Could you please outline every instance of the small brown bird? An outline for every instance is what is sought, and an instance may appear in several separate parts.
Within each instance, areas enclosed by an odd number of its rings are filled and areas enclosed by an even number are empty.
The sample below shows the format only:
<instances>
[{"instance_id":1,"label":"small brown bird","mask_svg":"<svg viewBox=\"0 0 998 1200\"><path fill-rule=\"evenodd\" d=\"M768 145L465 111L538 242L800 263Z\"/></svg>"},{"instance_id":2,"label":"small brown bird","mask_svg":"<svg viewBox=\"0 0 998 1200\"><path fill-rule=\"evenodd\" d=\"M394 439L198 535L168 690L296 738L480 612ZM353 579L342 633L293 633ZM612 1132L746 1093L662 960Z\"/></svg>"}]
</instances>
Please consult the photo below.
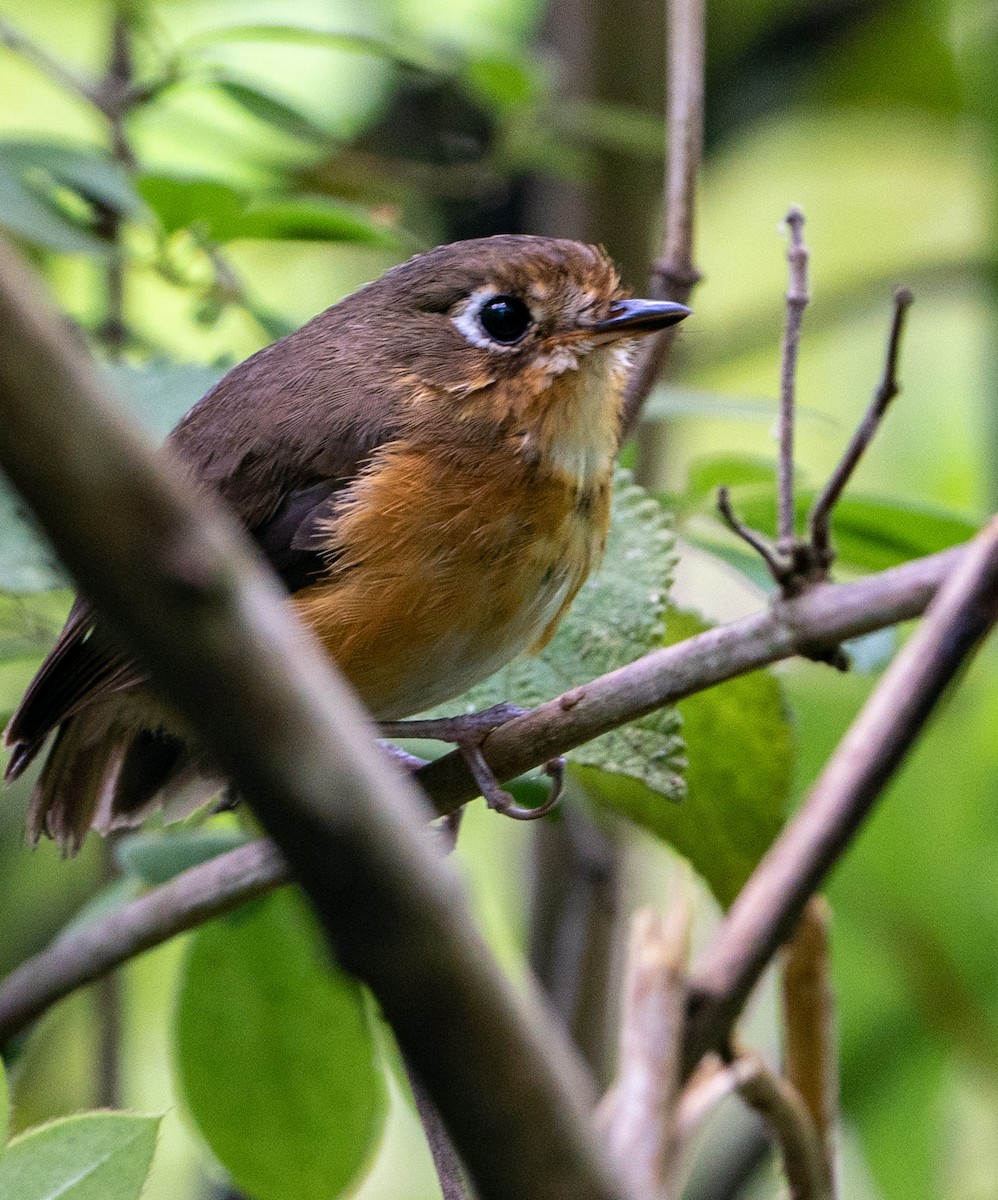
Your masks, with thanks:
<instances>
[{"instance_id":1,"label":"small brown bird","mask_svg":"<svg viewBox=\"0 0 998 1200\"><path fill-rule=\"evenodd\" d=\"M167 443L198 483L224 496L289 590L294 604L378 720L393 721L453 698L522 652L543 647L603 550L609 524L611 476L619 441L622 392L635 338L682 320L690 311L679 304L629 299L605 251L572 241L526 236L501 236L439 247L400 265L230 371L176 426ZM46 833L74 851L91 825L101 831L137 823L155 804L200 787L205 799L222 781L191 733L148 687L143 671L118 650L82 596L7 727L8 780L20 776L55 729L55 740L34 791L28 822L32 841Z\"/></svg>"}]
</instances>

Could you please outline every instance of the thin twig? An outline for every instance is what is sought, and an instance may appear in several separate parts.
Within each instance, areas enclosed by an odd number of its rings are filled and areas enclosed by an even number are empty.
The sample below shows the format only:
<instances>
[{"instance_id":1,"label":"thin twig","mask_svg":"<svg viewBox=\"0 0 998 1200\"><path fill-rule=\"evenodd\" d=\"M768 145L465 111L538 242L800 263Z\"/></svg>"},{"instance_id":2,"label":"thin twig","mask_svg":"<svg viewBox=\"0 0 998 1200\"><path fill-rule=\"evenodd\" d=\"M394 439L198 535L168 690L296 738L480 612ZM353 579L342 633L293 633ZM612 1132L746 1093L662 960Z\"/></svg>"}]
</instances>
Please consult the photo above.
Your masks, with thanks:
<instances>
[{"instance_id":1,"label":"thin twig","mask_svg":"<svg viewBox=\"0 0 998 1200\"><path fill-rule=\"evenodd\" d=\"M720 1103L732 1095L737 1095L764 1118L778 1143L793 1200L831 1200L832 1190L830 1168L819 1133L804 1101L792 1084L776 1075L757 1055L742 1052L729 1064L717 1065L701 1080L694 1080L684 1091L676 1115L676 1135L682 1159L688 1155L690 1143Z\"/></svg>"},{"instance_id":2,"label":"thin twig","mask_svg":"<svg viewBox=\"0 0 998 1200\"><path fill-rule=\"evenodd\" d=\"M922 614L944 580L957 569L967 550L959 547L849 584L824 584L791 601L653 653L551 701L503 727L490 737L489 760L500 779L515 777L560 753L663 705L816 646L835 644ZM0 1044L22 1029L57 1001L152 946L287 881L287 869L278 854L248 870L242 857L250 848L241 848L192 869L96 923L60 939L23 964L0 985ZM439 814L454 812L476 795L462 757L453 753L417 771ZM263 842L252 853L262 853Z\"/></svg>"},{"instance_id":3,"label":"thin twig","mask_svg":"<svg viewBox=\"0 0 998 1200\"><path fill-rule=\"evenodd\" d=\"M782 955L781 994L782 998L784 1074L806 1104L824 1146L834 1191L836 1140L838 1117L838 1053L829 945L830 908L822 896L812 896L806 905L800 921Z\"/></svg>"},{"instance_id":4,"label":"thin twig","mask_svg":"<svg viewBox=\"0 0 998 1200\"><path fill-rule=\"evenodd\" d=\"M834 558L830 535L831 513L861 458L872 441L891 402L899 394L900 386L897 377L898 356L907 312L913 301L913 294L908 288L900 287L895 290L893 316L888 341L883 374L868 411L833 473L814 503L809 516L810 541L817 563L826 569Z\"/></svg>"},{"instance_id":5,"label":"thin twig","mask_svg":"<svg viewBox=\"0 0 998 1200\"><path fill-rule=\"evenodd\" d=\"M0 17L0 44L15 52L61 86L78 95L91 104L102 110L98 84L68 67L23 33L5 18Z\"/></svg>"},{"instance_id":6,"label":"thin twig","mask_svg":"<svg viewBox=\"0 0 998 1200\"><path fill-rule=\"evenodd\" d=\"M635 1197L657 1197L666 1190L673 1156L673 1114L679 1091L679 1071L686 997L685 976L689 952L691 912L683 897L662 918L650 910L640 910L633 919L620 1034L620 1059L617 1079L597 1110L597 1121L605 1136L610 1153Z\"/></svg>"},{"instance_id":7,"label":"thin twig","mask_svg":"<svg viewBox=\"0 0 998 1200\"><path fill-rule=\"evenodd\" d=\"M691 1003L684 1066L690 1072L704 1053L722 1043L769 959L795 926L806 903L841 856L952 679L998 619L998 518L994 518L970 545L932 603L921 626L896 658L835 752L803 806L771 848L734 903L691 976Z\"/></svg>"},{"instance_id":8,"label":"thin twig","mask_svg":"<svg viewBox=\"0 0 998 1200\"><path fill-rule=\"evenodd\" d=\"M461 1162L431 1097L415 1071L403 1057L403 1061L417 1111L422 1125L441 1190L443 1200L470 1200Z\"/></svg>"},{"instance_id":9,"label":"thin twig","mask_svg":"<svg viewBox=\"0 0 998 1200\"><path fill-rule=\"evenodd\" d=\"M803 240L804 215L799 207L793 206L787 215L786 222L789 232L787 257L789 268L789 282L786 297L786 320L781 358L780 389L778 503L778 545L783 554L793 554L795 536L794 489L794 432L796 373L803 314L809 300L808 275L808 251Z\"/></svg>"},{"instance_id":10,"label":"thin twig","mask_svg":"<svg viewBox=\"0 0 998 1200\"><path fill-rule=\"evenodd\" d=\"M777 1140L792 1200L832 1200L832 1185L830 1167L825 1155L823 1143L806 1106L795 1088L759 1061L756 1070L740 1082L737 1091L739 1096L766 1120Z\"/></svg>"},{"instance_id":11,"label":"thin twig","mask_svg":"<svg viewBox=\"0 0 998 1200\"><path fill-rule=\"evenodd\" d=\"M791 562L780 554L763 535L747 526L736 514L731 503L729 489L726 485L718 488L717 507L721 518L731 531L756 551L763 560L772 577L777 584L782 584L792 572Z\"/></svg>"},{"instance_id":12,"label":"thin twig","mask_svg":"<svg viewBox=\"0 0 998 1200\"><path fill-rule=\"evenodd\" d=\"M664 201L664 225L662 249L651 276L651 291L654 298L686 303L701 276L693 261L696 188L702 154L703 130L705 40L705 0L667 0L666 125L667 135ZM670 327L644 341L629 379L625 395L622 422L622 439L633 429L644 403L665 366L677 331Z\"/></svg>"},{"instance_id":13,"label":"thin twig","mask_svg":"<svg viewBox=\"0 0 998 1200\"><path fill-rule=\"evenodd\" d=\"M262 839L194 867L86 926L76 926L7 976L0 988L0 1046L22 1031L57 1000L69 994L65 983L72 977L74 989L94 981L167 939L163 935L176 936L289 882L290 878L284 859L270 841Z\"/></svg>"}]
</instances>

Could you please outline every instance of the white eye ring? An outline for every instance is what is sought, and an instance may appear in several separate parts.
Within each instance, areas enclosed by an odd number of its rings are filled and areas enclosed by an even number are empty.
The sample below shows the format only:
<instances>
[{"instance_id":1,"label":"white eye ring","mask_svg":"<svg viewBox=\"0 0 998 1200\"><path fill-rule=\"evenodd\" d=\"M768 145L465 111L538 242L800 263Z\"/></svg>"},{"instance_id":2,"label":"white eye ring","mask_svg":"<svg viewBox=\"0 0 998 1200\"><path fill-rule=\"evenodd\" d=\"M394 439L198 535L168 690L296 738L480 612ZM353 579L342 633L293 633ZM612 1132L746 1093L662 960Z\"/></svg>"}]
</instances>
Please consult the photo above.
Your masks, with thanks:
<instances>
[{"instance_id":1,"label":"white eye ring","mask_svg":"<svg viewBox=\"0 0 998 1200\"><path fill-rule=\"evenodd\" d=\"M496 353L509 353L522 343L523 338L535 322L534 315L521 297L514 296L495 287L478 289L470 295L460 310L452 319L455 325L469 343ZM504 342L490 335L482 320L482 311L493 301L507 298L515 300L526 307L530 317L530 322L524 330L523 334L514 341Z\"/></svg>"}]
</instances>

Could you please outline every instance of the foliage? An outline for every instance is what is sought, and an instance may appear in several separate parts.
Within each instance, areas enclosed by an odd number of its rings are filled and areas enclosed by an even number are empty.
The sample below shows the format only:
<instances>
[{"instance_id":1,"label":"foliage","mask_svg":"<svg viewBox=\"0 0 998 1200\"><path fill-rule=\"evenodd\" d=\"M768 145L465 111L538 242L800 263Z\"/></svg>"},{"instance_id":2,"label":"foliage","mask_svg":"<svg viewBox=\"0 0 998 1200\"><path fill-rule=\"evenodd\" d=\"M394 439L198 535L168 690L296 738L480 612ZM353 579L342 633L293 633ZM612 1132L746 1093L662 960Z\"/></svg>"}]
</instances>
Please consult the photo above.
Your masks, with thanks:
<instances>
[{"instance_id":1,"label":"foliage","mask_svg":"<svg viewBox=\"0 0 998 1200\"><path fill-rule=\"evenodd\" d=\"M160 1119L156 1118L106 1112L84 1114L55 1121L21 1135L5 1145L9 1113L6 1074L0 1061L0 1194L21 1200L138 1200L151 1164Z\"/></svg>"},{"instance_id":2,"label":"foliage","mask_svg":"<svg viewBox=\"0 0 998 1200\"><path fill-rule=\"evenodd\" d=\"M300 899L283 890L199 929L192 939L182 976L176 1019L176 1051L179 1082L186 1102L206 1140L240 1186L258 1200L325 1200L346 1190L369 1160L379 1140L385 1117L385 1088L360 985L331 966L324 952L320 935Z\"/></svg>"}]
</instances>

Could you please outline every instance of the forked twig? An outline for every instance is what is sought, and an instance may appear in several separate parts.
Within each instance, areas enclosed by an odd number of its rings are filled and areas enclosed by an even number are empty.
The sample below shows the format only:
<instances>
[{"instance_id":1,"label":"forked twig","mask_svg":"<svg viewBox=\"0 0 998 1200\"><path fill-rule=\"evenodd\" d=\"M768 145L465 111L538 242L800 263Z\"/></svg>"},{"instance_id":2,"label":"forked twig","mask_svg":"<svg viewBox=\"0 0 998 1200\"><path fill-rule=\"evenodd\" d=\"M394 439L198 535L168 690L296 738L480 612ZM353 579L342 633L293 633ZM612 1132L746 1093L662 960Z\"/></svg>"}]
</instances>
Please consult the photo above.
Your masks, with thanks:
<instances>
[{"instance_id":1,"label":"forked twig","mask_svg":"<svg viewBox=\"0 0 998 1200\"><path fill-rule=\"evenodd\" d=\"M719 1064L701 1080L693 1080L683 1094L676 1113L676 1137L686 1158L691 1141L720 1103L731 1095L737 1095L764 1118L779 1147L784 1169L794 1200L830 1200L833 1193L831 1172L821 1138L806 1104L796 1088L769 1068L756 1054L742 1052L728 1064Z\"/></svg>"},{"instance_id":2,"label":"forked twig","mask_svg":"<svg viewBox=\"0 0 998 1200\"><path fill-rule=\"evenodd\" d=\"M811 546L816 562L825 569L834 561L834 550L831 543L830 526L831 513L856 467L875 435L891 402L900 393L900 384L897 377L897 364L906 315L914 299L912 292L907 287L898 287L894 293L894 308L882 378L868 410L849 445L825 486L813 504L808 520Z\"/></svg>"}]
</instances>

